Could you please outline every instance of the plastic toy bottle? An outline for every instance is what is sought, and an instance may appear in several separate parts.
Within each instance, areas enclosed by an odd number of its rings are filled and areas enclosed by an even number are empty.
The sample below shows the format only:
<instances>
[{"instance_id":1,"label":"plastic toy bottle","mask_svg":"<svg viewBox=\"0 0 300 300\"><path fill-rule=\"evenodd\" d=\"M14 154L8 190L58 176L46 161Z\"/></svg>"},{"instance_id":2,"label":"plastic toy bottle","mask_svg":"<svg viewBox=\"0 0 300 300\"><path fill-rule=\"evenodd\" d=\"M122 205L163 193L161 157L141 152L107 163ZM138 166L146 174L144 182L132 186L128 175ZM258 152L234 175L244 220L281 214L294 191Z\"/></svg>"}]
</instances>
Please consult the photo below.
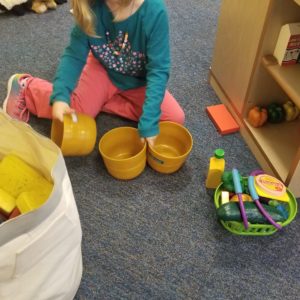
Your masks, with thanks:
<instances>
[{"instance_id":1,"label":"plastic toy bottle","mask_svg":"<svg viewBox=\"0 0 300 300\"><path fill-rule=\"evenodd\" d=\"M222 149L216 149L214 152L214 156L210 158L209 168L207 177L206 182L206 187L209 188L214 189L218 187L218 186L221 182L222 175L225 169L224 150Z\"/></svg>"}]
</instances>

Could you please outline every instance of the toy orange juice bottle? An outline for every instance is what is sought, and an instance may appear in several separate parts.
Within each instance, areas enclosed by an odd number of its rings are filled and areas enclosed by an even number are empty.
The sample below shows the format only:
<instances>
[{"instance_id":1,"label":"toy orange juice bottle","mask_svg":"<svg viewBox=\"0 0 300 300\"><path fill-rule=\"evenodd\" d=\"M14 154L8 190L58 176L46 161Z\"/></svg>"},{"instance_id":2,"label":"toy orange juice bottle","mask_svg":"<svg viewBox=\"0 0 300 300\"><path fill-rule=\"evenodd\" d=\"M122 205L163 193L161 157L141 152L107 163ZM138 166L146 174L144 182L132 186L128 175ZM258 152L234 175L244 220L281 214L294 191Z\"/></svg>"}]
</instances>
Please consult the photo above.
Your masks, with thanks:
<instances>
[{"instance_id":1,"label":"toy orange juice bottle","mask_svg":"<svg viewBox=\"0 0 300 300\"><path fill-rule=\"evenodd\" d=\"M221 182L222 175L225 169L224 149L216 149L214 152L214 156L210 158L209 168L207 177L206 182L206 187L214 189L218 187L218 186Z\"/></svg>"}]
</instances>

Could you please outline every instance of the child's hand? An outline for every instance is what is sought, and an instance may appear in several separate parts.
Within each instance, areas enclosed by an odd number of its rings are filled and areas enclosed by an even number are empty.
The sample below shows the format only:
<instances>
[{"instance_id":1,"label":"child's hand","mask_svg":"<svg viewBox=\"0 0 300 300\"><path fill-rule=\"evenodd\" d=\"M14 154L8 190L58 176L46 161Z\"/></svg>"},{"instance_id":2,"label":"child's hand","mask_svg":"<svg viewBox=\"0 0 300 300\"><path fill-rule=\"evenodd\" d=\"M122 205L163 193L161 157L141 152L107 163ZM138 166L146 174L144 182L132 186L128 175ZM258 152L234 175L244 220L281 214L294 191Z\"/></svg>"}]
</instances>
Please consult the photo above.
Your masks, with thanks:
<instances>
[{"instance_id":1,"label":"child's hand","mask_svg":"<svg viewBox=\"0 0 300 300\"><path fill-rule=\"evenodd\" d=\"M145 141L145 139L148 144L149 145L152 147L154 146L156 138L157 138L157 135L152 137L141 138L142 143L146 142Z\"/></svg>"},{"instance_id":2,"label":"child's hand","mask_svg":"<svg viewBox=\"0 0 300 300\"><path fill-rule=\"evenodd\" d=\"M57 119L63 122L64 113L65 114L70 114L75 112L75 110L71 108L70 107L66 102L60 101L55 101L52 107L52 117L53 119Z\"/></svg>"}]
</instances>

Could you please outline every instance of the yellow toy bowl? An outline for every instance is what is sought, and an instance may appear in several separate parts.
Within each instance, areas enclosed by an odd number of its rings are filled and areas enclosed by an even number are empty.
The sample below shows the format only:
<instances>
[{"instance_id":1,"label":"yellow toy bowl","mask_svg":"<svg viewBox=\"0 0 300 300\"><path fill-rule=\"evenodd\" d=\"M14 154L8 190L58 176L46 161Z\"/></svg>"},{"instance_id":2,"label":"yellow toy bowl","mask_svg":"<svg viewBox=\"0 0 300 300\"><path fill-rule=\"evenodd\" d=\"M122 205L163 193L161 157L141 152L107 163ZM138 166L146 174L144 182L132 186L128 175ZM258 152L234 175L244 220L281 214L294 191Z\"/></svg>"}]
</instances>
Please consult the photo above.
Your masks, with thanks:
<instances>
[{"instance_id":1,"label":"yellow toy bowl","mask_svg":"<svg viewBox=\"0 0 300 300\"><path fill-rule=\"evenodd\" d=\"M192 135L190 133L185 127L177 123L168 121L164 121L159 123L160 133L157 138L153 147L151 146L148 147L147 160L148 164L155 170L161 173L165 173L167 174L175 172L180 169L182 165L183 165L192 149L193 143Z\"/></svg>"},{"instance_id":2,"label":"yellow toy bowl","mask_svg":"<svg viewBox=\"0 0 300 300\"><path fill-rule=\"evenodd\" d=\"M136 177L141 174L144 169L146 165L146 143L142 143L137 129L132 127L120 127L111 130L104 134L100 140L99 145L99 150L104 162L108 172L114 177L118 179L132 179Z\"/></svg>"},{"instance_id":3,"label":"yellow toy bowl","mask_svg":"<svg viewBox=\"0 0 300 300\"><path fill-rule=\"evenodd\" d=\"M75 114L66 114L64 117L64 122L60 122L59 120L53 120L51 130L51 139L60 147L62 152L64 156L81 156L86 155L92 152L94 148L96 140L97 132L96 124L95 120L91 117L84 114L77 113Z\"/></svg>"}]
</instances>

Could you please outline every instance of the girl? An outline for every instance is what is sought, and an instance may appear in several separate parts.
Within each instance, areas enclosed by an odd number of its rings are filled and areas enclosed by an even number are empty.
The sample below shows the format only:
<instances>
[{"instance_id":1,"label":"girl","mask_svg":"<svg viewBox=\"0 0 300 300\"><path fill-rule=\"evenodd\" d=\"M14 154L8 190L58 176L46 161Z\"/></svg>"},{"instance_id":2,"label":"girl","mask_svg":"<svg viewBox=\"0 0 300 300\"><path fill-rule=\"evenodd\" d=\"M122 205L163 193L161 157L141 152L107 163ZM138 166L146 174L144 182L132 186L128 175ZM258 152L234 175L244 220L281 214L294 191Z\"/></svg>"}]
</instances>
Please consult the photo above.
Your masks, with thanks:
<instances>
[{"instance_id":1,"label":"girl","mask_svg":"<svg viewBox=\"0 0 300 300\"><path fill-rule=\"evenodd\" d=\"M184 120L184 112L174 98L166 89L170 68L169 33L167 12L163 0L95 0L92 4L87 0L73 0L72 6L76 24L71 33L70 43L63 53L53 84L27 74L15 74L9 79L7 96L2 107L10 116L27 122L31 113L44 118L56 118L63 122L63 115L76 111L84 113L94 117L101 111L118 115L138 122L138 127L141 138L146 138L147 142L152 144L159 132L158 120L171 120L182 124Z\"/></svg>"}]
</instances>

